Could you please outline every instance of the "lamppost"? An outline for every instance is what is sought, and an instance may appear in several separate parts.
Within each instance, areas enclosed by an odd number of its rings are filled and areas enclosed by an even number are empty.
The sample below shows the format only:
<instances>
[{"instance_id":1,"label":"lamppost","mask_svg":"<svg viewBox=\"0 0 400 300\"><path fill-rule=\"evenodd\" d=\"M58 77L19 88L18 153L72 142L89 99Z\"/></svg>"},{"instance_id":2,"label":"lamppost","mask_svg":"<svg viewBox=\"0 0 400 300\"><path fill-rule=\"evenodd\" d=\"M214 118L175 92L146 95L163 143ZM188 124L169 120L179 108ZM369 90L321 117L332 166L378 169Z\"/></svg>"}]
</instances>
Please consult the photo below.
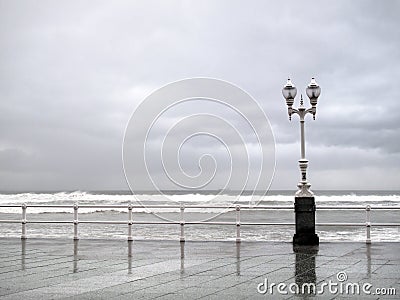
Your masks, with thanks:
<instances>
[{"instance_id":1,"label":"lamppost","mask_svg":"<svg viewBox=\"0 0 400 300\"><path fill-rule=\"evenodd\" d=\"M307 173L308 161L305 157L305 143L304 130L305 116L309 113L313 115L313 119L315 120L317 102L321 92L321 89L313 77L306 90L306 94L310 100L311 108L305 108L303 104L303 99L301 94L300 106L297 109L293 108L294 100L297 93L297 90L289 78L283 89L282 93L286 101L290 121L292 114L298 114L300 119L301 139L301 157L299 161L299 165L301 174L301 179L297 186L299 188L295 195L295 202L294 206L295 210L296 228L296 232L293 238L293 244L298 245L319 245L319 239L315 232L315 200L313 192L310 189L310 184L307 180Z\"/></svg>"}]
</instances>

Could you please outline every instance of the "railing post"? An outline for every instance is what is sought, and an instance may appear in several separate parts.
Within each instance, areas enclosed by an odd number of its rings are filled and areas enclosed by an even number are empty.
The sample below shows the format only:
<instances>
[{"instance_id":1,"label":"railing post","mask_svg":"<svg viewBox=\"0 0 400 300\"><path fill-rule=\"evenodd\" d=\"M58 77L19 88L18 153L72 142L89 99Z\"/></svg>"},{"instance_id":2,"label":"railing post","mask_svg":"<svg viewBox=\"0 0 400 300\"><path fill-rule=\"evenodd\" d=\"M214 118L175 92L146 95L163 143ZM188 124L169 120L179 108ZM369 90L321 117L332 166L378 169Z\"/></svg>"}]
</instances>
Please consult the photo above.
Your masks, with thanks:
<instances>
[{"instance_id":1,"label":"railing post","mask_svg":"<svg viewBox=\"0 0 400 300\"><path fill-rule=\"evenodd\" d=\"M241 225L240 220L240 205L236 205L236 243L240 243L241 241L241 236L240 229Z\"/></svg>"},{"instance_id":2,"label":"railing post","mask_svg":"<svg viewBox=\"0 0 400 300\"><path fill-rule=\"evenodd\" d=\"M366 207L366 244L371 244L371 220L370 215L371 211L371 207L372 206L368 205Z\"/></svg>"},{"instance_id":3,"label":"railing post","mask_svg":"<svg viewBox=\"0 0 400 300\"><path fill-rule=\"evenodd\" d=\"M26 214L27 207L26 203L23 203L21 207L22 207L22 216L21 220L22 228L21 239L23 240L27 239L26 230L27 216L26 218L27 212Z\"/></svg>"},{"instance_id":4,"label":"railing post","mask_svg":"<svg viewBox=\"0 0 400 300\"><path fill-rule=\"evenodd\" d=\"M185 242L184 225L185 225L184 216L185 205L182 203L181 202L180 209L180 242Z\"/></svg>"},{"instance_id":5,"label":"railing post","mask_svg":"<svg viewBox=\"0 0 400 300\"><path fill-rule=\"evenodd\" d=\"M128 208L128 235L127 240L129 241L133 241L132 233L133 217L132 209L132 205L133 204L129 203Z\"/></svg>"},{"instance_id":6,"label":"railing post","mask_svg":"<svg viewBox=\"0 0 400 300\"><path fill-rule=\"evenodd\" d=\"M74 235L73 239L75 240L79 240L78 233L78 223L79 225L78 216L78 210L79 206L78 203L75 203L73 207L74 211L74 222L73 220L74 228Z\"/></svg>"}]
</instances>

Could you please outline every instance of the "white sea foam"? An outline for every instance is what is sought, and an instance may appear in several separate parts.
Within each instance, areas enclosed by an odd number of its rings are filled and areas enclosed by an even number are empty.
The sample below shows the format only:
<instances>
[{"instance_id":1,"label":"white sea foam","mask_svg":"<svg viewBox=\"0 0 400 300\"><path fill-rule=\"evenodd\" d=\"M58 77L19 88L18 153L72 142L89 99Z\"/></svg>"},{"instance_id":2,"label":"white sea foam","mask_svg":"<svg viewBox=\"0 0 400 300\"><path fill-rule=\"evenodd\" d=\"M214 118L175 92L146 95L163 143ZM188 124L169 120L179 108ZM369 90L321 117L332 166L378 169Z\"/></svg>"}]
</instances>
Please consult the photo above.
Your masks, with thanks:
<instances>
[{"instance_id":1,"label":"white sea foam","mask_svg":"<svg viewBox=\"0 0 400 300\"><path fill-rule=\"evenodd\" d=\"M143 208L134 208L135 212L149 213L151 211L145 207L152 204L163 205L176 205L180 203L184 203L188 205L199 205L222 206L228 207L234 204L251 205L291 205L293 202L293 195L274 194L254 197L249 195L234 196L230 195L181 194L175 195L150 195L108 194L101 194L78 191L73 192L39 193L0 194L0 205L21 205L25 203L28 205L72 205L76 203L83 205L126 205L130 203L143 206ZM400 194L395 193L386 195L381 195L373 192L369 195L357 195L353 193L338 195L316 195L316 203L323 205L367 205L382 206L387 205L396 206L400 206ZM44 213L48 212L63 213L72 213L73 209L63 208L30 208L29 213ZM126 209L106 208L85 208L79 213L92 213L102 211L113 210L126 213ZM20 213L21 208L0 208L0 213ZM222 209L212 208L207 209L191 210L193 212L205 213L220 212ZM176 209L167 209L163 208L158 210L164 212L176 212Z\"/></svg>"}]
</instances>

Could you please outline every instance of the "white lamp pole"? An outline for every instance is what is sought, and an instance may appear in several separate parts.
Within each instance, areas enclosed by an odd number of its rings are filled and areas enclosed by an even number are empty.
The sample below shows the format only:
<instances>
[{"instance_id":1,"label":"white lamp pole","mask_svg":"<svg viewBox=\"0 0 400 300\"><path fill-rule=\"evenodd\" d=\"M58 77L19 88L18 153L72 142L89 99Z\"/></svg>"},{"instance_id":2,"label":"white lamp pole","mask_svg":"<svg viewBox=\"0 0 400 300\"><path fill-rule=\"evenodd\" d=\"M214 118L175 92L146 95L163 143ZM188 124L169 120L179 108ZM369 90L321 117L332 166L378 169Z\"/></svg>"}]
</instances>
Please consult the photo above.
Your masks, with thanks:
<instances>
[{"instance_id":1,"label":"white lamp pole","mask_svg":"<svg viewBox=\"0 0 400 300\"><path fill-rule=\"evenodd\" d=\"M311 197L314 195L310 189L310 184L307 180L307 173L308 161L305 157L305 139L304 128L305 116L309 113L313 115L313 119L315 120L317 102L321 92L321 88L319 86L316 82L313 77L306 90L307 95L310 100L311 108L305 109L302 96L301 94L300 107L296 109L292 107L297 91L296 87L293 84L289 78L287 82L282 91L284 97L285 97L288 108L289 120L291 119L292 114L298 114L300 118L301 138L301 157L299 161L299 165L301 174L301 180L298 184L299 189L296 193L296 197Z\"/></svg>"},{"instance_id":2,"label":"white lamp pole","mask_svg":"<svg viewBox=\"0 0 400 300\"><path fill-rule=\"evenodd\" d=\"M321 89L313 77L306 90L306 94L310 100L311 107L307 109L304 106L302 95L300 101L300 106L296 109L292 107L297 93L297 90L289 78L283 89L282 93L286 101L290 121L292 114L298 114L300 119L301 139L301 157L299 161L299 165L301 174L301 179L297 186L299 188L295 195L296 232L292 243L300 245L314 245L319 244L319 239L315 232L315 201L313 192L310 189L310 184L307 180L307 173L308 161L305 157L305 139L304 128L305 116L309 113L313 115L313 119L315 120L317 102L321 92Z\"/></svg>"}]
</instances>

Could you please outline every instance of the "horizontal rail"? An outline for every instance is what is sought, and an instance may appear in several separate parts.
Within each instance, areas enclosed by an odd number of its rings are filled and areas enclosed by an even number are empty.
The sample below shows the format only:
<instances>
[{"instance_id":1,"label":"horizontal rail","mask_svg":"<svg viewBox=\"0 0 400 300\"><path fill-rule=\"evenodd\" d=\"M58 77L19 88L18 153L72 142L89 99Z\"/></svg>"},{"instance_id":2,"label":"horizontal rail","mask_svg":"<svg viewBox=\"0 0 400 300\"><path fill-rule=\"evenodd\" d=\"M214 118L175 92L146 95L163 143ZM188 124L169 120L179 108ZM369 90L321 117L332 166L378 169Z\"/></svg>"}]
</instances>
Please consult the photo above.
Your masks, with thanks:
<instances>
[{"instance_id":1,"label":"horizontal rail","mask_svg":"<svg viewBox=\"0 0 400 300\"><path fill-rule=\"evenodd\" d=\"M125 221L109 221L95 220L91 221L81 220L76 223L81 224L101 224L124 225L130 224L137 225L178 225L182 223L178 221L131 221L133 222ZM269 222L241 222L240 225L243 226L292 226L296 223ZM237 225L236 222L223 222L201 221L192 222L188 221L185 221L184 225L227 225L231 226L233 225ZM76 222L71 220L72 221L44 220L26 220L25 223L28 224L36 224L73 224ZM366 223L357 223L351 222L347 223L334 222L330 223L316 223L315 226L355 226L357 227L366 225ZM373 223L372 226L385 227L391 227L400 226L400 223ZM0 223L21 223L21 220L0 220Z\"/></svg>"},{"instance_id":2,"label":"horizontal rail","mask_svg":"<svg viewBox=\"0 0 400 300\"><path fill-rule=\"evenodd\" d=\"M21 220L0 220L0 223L21 223Z\"/></svg>"},{"instance_id":3,"label":"horizontal rail","mask_svg":"<svg viewBox=\"0 0 400 300\"><path fill-rule=\"evenodd\" d=\"M127 209L129 206L133 208L149 208L170 209L180 209L181 205L128 205L130 204L124 205L81 205L80 203L79 208L108 208L123 209ZM186 208L193 209L201 208L226 209L235 209L235 206L229 205L230 206L212 205L185 205L185 210ZM276 205L270 206L242 206L241 204L241 209L289 209L293 209L293 206L280 206ZM73 208L75 205L40 205L34 204L32 205L26 204L26 207L35 208ZM20 208L22 205L16 205L0 205L0 207L9 208Z\"/></svg>"},{"instance_id":4,"label":"horizontal rail","mask_svg":"<svg viewBox=\"0 0 400 300\"><path fill-rule=\"evenodd\" d=\"M365 223L354 223L350 222L348 223L344 223L336 222L338 223L332 222L334 223L317 223L314 225L319 226L355 226L357 227L364 226L367 224ZM374 227L375 225L377 223L374 223ZM398 225L400 226L400 222Z\"/></svg>"},{"instance_id":5,"label":"horizontal rail","mask_svg":"<svg viewBox=\"0 0 400 300\"><path fill-rule=\"evenodd\" d=\"M365 210L366 208L366 206L318 206L317 205L316 210ZM372 205L369 206L371 210L400 210L400 206L371 206Z\"/></svg>"},{"instance_id":6,"label":"horizontal rail","mask_svg":"<svg viewBox=\"0 0 400 300\"><path fill-rule=\"evenodd\" d=\"M76 223L81 224L109 224L118 225L120 224L125 225L129 224L138 225L179 225L182 223L178 221L130 221L104 221L100 220L86 221L81 220L77 222L70 220L72 221L40 220L27 220L23 223L30 224L28 223L35 224L33 223L43 224L47 224L45 223L52 224L56 223L65 224L72 224ZM224 222L202 221L198 221L190 222L192 221L187 221L183 224L188 225L230 225L228 226L236 225L236 222ZM289 226L296 225L293 223L282 223L260 222L242 222L241 225L243 226L266 225L276 225ZM0 220L0 223L21 223L21 220Z\"/></svg>"},{"instance_id":7,"label":"horizontal rail","mask_svg":"<svg viewBox=\"0 0 400 300\"><path fill-rule=\"evenodd\" d=\"M58 221L56 220L26 220L22 223L28 224L29 223L35 224L33 223L40 224L72 224L73 222L74 221L62 220Z\"/></svg>"},{"instance_id":8,"label":"horizontal rail","mask_svg":"<svg viewBox=\"0 0 400 300\"><path fill-rule=\"evenodd\" d=\"M128 205L79 205L79 209L92 208L107 208L126 209L130 207L134 209L137 208L148 208L171 209L180 209L181 206L175 205L132 205L126 204ZM290 210L294 209L293 206L281 206L277 205L265 206L258 206L240 205L241 210L264 210L262 209L273 210L275 209L280 210ZM316 209L319 210L365 210L366 206L317 206ZM185 205L185 209L209 208L218 209L235 209L236 205L224 206L202 205ZM67 208L71 209L74 208L74 205L35 205L26 204L26 207L33 208ZM370 206L371 210L400 210L400 206ZM21 208L21 205L6 205L2 204L0 208Z\"/></svg>"}]
</instances>

